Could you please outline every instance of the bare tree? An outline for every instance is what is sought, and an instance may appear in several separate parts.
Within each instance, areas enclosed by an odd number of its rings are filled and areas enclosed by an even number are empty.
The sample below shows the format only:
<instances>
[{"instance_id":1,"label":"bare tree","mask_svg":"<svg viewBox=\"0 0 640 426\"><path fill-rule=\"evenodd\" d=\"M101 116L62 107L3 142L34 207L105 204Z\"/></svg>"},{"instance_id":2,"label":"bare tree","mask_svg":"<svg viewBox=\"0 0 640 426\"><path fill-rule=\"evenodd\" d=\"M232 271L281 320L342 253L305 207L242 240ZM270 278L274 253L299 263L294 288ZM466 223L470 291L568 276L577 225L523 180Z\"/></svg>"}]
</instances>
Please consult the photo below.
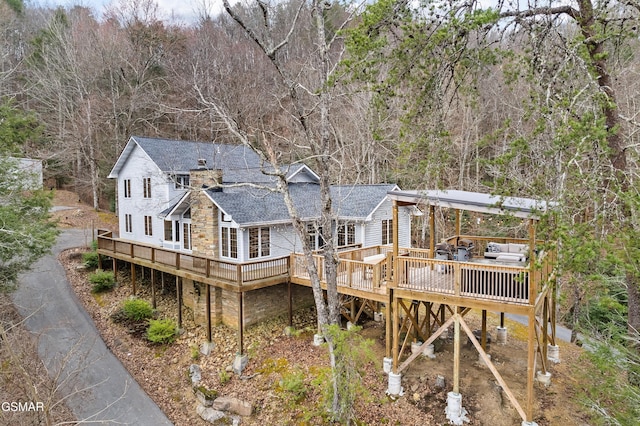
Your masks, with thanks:
<instances>
[{"instance_id":1,"label":"bare tree","mask_svg":"<svg viewBox=\"0 0 640 426\"><path fill-rule=\"evenodd\" d=\"M282 194L294 228L301 242L312 286L317 313L319 331L328 342L332 368L336 365L333 343L326 326L339 323L340 315L337 287L337 267L339 259L336 250L333 229L335 218L330 191L335 160L334 151L336 134L333 130L331 120L334 95L331 79L343 52L339 31L352 19L352 14L338 5L316 0L309 2L291 2L283 5L289 12L287 19L274 13L278 5L257 1L253 8L232 7L228 1L224 0L224 8L253 44L260 56L258 61L270 64L269 96L273 101L264 103L273 107L249 121L243 114L230 111L220 98L208 98L202 88L196 85L201 102L213 111L234 139L253 149L270 168L264 171L275 178L276 186L270 189ZM320 197L319 204L320 213L314 229L324 243L322 250L324 271L320 272L314 257L315 246L310 243L308 225L297 209L287 181L287 163L282 160L295 157L295 151L304 159L311 161L319 178ZM333 413L339 413L340 394L334 379ZM326 283L327 298L326 303L321 285L321 275ZM330 31L328 27L331 23L338 23ZM282 147L286 147L285 155L280 155ZM331 20L331 14L338 17Z\"/></svg>"}]
</instances>

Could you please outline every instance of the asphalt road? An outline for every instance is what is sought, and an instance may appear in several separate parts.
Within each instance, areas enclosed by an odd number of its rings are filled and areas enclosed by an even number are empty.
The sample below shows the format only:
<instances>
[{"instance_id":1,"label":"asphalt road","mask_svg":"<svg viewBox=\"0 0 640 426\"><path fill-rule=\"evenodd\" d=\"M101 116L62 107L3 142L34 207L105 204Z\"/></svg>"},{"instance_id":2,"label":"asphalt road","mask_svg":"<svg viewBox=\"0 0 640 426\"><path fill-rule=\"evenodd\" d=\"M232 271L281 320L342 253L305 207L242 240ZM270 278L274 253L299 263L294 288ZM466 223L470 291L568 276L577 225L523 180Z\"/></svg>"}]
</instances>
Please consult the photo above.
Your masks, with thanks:
<instances>
[{"instance_id":1,"label":"asphalt road","mask_svg":"<svg viewBox=\"0 0 640 426\"><path fill-rule=\"evenodd\" d=\"M31 271L20 276L20 285L11 298L25 320L26 327L39 337L38 353L52 376L58 376L58 383L67 397L67 404L81 423L104 424L158 425L172 425L166 416L141 388L119 361L105 346L92 320L79 302L66 279L65 271L57 260L58 254L64 249L88 245L92 237L82 230L65 230L59 237L51 255L41 258Z\"/></svg>"}]
</instances>

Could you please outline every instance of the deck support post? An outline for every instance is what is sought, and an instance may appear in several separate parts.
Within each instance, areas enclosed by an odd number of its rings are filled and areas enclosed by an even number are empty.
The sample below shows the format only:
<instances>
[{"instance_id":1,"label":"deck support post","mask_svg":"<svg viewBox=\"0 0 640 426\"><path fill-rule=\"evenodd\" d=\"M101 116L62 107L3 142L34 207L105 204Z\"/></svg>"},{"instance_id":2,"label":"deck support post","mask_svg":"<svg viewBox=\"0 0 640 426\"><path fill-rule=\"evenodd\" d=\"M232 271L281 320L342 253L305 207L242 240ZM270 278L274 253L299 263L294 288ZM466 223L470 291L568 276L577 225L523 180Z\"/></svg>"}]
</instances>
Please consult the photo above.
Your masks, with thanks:
<instances>
[{"instance_id":1,"label":"deck support post","mask_svg":"<svg viewBox=\"0 0 640 426\"><path fill-rule=\"evenodd\" d=\"M393 305L393 351L393 372L395 373L397 372L399 353L399 302L397 298L394 298Z\"/></svg>"},{"instance_id":2,"label":"deck support post","mask_svg":"<svg viewBox=\"0 0 640 426\"><path fill-rule=\"evenodd\" d=\"M534 307L531 307L528 316L528 353L527 376L527 393L526 422L533 422L534 389L535 365L535 358L536 354L535 347L535 312Z\"/></svg>"},{"instance_id":3,"label":"deck support post","mask_svg":"<svg viewBox=\"0 0 640 426\"><path fill-rule=\"evenodd\" d=\"M117 260L114 256L112 259L112 266L114 277L117 277L117 271L118 273L117 266Z\"/></svg>"},{"instance_id":4,"label":"deck support post","mask_svg":"<svg viewBox=\"0 0 640 426\"><path fill-rule=\"evenodd\" d=\"M393 290L391 287L388 292L388 299L386 303L385 322L385 338L386 350L385 354L386 358L392 358L392 338L393 340L392 331L392 327L395 327L394 319L392 315L393 295Z\"/></svg>"},{"instance_id":5,"label":"deck support post","mask_svg":"<svg viewBox=\"0 0 640 426\"><path fill-rule=\"evenodd\" d=\"M152 306L155 310L157 307L156 297L155 284L155 271L152 267L151 272L151 286L152 302Z\"/></svg>"},{"instance_id":6,"label":"deck support post","mask_svg":"<svg viewBox=\"0 0 640 426\"><path fill-rule=\"evenodd\" d=\"M98 252L97 256L98 264L98 269L102 270L103 269L102 266L102 257Z\"/></svg>"},{"instance_id":7,"label":"deck support post","mask_svg":"<svg viewBox=\"0 0 640 426\"><path fill-rule=\"evenodd\" d=\"M459 384L460 378L459 376L460 368L460 318L459 307L455 306L454 309L454 314L455 318L454 323L454 347L453 378L453 392L459 394Z\"/></svg>"},{"instance_id":8,"label":"deck support post","mask_svg":"<svg viewBox=\"0 0 640 426\"><path fill-rule=\"evenodd\" d=\"M211 343L212 339L212 331L211 308L211 286L205 283L206 287L206 328L207 342Z\"/></svg>"},{"instance_id":9,"label":"deck support post","mask_svg":"<svg viewBox=\"0 0 640 426\"><path fill-rule=\"evenodd\" d=\"M289 279L287 283L288 287L288 324L291 328L293 325L293 310L292 306L293 302L292 289L292 284L290 280Z\"/></svg>"},{"instance_id":10,"label":"deck support post","mask_svg":"<svg viewBox=\"0 0 640 426\"><path fill-rule=\"evenodd\" d=\"M243 293L244 292L240 291L237 293L238 297L238 330L237 334L238 354L242 356L244 351L243 344L243 326L244 322L243 315Z\"/></svg>"},{"instance_id":11,"label":"deck support post","mask_svg":"<svg viewBox=\"0 0 640 426\"><path fill-rule=\"evenodd\" d=\"M182 328L182 283L180 277L176 276L176 295L178 311L177 310L178 316L178 328Z\"/></svg>"},{"instance_id":12,"label":"deck support post","mask_svg":"<svg viewBox=\"0 0 640 426\"><path fill-rule=\"evenodd\" d=\"M136 270L135 265L134 263L130 263L131 274L132 290L132 295L135 296L136 294Z\"/></svg>"},{"instance_id":13,"label":"deck support post","mask_svg":"<svg viewBox=\"0 0 640 426\"><path fill-rule=\"evenodd\" d=\"M487 312L484 308L482 311L482 321L481 340L481 344L482 348L486 353L487 349Z\"/></svg>"},{"instance_id":14,"label":"deck support post","mask_svg":"<svg viewBox=\"0 0 640 426\"><path fill-rule=\"evenodd\" d=\"M430 234L429 238L430 252L430 256L431 258L435 258L435 206L431 205L430 204L429 212L429 216Z\"/></svg>"}]
</instances>

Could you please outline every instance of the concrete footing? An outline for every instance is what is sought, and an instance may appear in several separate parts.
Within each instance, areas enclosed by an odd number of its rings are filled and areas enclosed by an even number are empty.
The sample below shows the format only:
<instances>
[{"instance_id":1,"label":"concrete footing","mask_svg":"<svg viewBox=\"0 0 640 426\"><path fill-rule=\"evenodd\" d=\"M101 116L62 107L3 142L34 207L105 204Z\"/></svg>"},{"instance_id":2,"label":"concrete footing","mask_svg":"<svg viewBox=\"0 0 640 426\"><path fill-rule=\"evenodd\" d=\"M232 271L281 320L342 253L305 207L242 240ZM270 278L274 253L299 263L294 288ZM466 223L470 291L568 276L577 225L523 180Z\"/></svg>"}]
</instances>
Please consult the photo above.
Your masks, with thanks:
<instances>
[{"instance_id":1,"label":"concrete footing","mask_svg":"<svg viewBox=\"0 0 640 426\"><path fill-rule=\"evenodd\" d=\"M202 343L199 349L200 354L207 356L213 351L215 347L215 343L207 341L207 342Z\"/></svg>"},{"instance_id":2,"label":"concrete footing","mask_svg":"<svg viewBox=\"0 0 640 426\"><path fill-rule=\"evenodd\" d=\"M401 384L401 374L396 374L392 372L389 372L388 377L388 388L386 394L394 396L402 396L404 392Z\"/></svg>"},{"instance_id":3,"label":"concrete footing","mask_svg":"<svg viewBox=\"0 0 640 426\"><path fill-rule=\"evenodd\" d=\"M425 346L424 346L422 354L423 354L423 356L433 359L436 357L434 351L434 344L429 344Z\"/></svg>"},{"instance_id":4,"label":"concrete footing","mask_svg":"<svg viewBox=\"0 0 640 426\"><path fill-rule=\"evenodd\" d=\"M498 326L496 329L496 343L499 344L503 345L507 343L507 328Z\"/></svg>"},{"instance_id":5,"label":"concrete footing","mask_svg":"<svg viewBox=\"0 0 640 426\"><path fill-rule=\"evenodd\" d=\"M449 392L447 395L447 406L445 410L446 417L450 422L450 424L461 425L465 422L469 422L469 420L466 416L467 412L462 406L462 398L461 394L454 392Z\"/></svg>"},{"instance_id":6,"label":"concrete footing","mask_svg":"<svg viewBox=\"0 0 640 426\"><path fill-rule=\"evenodd\" d=\"M389 357L384 357L383 360L383 370L385 374L387 374L391 372L392 367L393 359Z\"/></svg>"},{"instance_id":7,"label":"concrete footing","mask_svg":"<svg viewBox=\"0 0 640 426\"><path fill-rule=\"evenodd\" d=\"M323 335L319 334L314 334L314 338L313 343L314 346L320 346L324 343L324 339Z\"/></svg>"},{"instance_id":8,"label":"concrete footing","mask_svg":"<svg viewBox=\"0 0 640 426\"><path fill-rule=\"evenodd\" d=\"M539 425L535 422L531 421L532 422L527 421L523 421L521 424L521 426L537 426Z\"/></svg>"},{"instance_id":9,"label":"concrete footing","mask_svg":"<svg viewBox=\"0 0 640 426\"><path fill-rule=\"evenodd\" d=\"M480 367L487 367L487 364L480 354L478 354L478 363ZM490 362L491 359L491 355L490 354L486 354L486 355Z\"/></svg>"},{"instance_id":10,"label":"concrete footing","mask_svg":"<svg viewBox=\"0 0 640 426\"><path fill-rule=\"evenodd\" d=\"M544 373L542 371L538 371L536 375L536 381L537 381L546 387L548 387L551 383L551 373L548 372Z\"/></svg>"},{"instance_id":11,"label":"concrete footing","mask_svg":"<svg viewBox=\"0 0 640 426\"><path fill-rule=\"evenodd\" d=\"M347 330L351 330L354 326L354 323L350 322L352 321L347 321L346 326Z\"/></svg>"},{"instance_id":12,"label":"concrete footing","mask_svg":"<svg viewBox=\"0 0 640 426\"><path fill-rule=\"evenodd\" d=\"M558 345L554 345L548 344L547 349L547 359L552 362L558 364L556 363L560 363L560 356L559 347Z\"/></svg>"},{"instance_id":13,"label":"concrete footing","mask_svg":"<svg viewBox=\"0 0 640 426\"><path fill-rule=\"evenodd\" d=\"M419 353L422 345L422 342L418 341L419 342L412 342L411 347L411 353L414 354Z\"/></svg>"},{"instance_id":14,"label":"concrete footing","mask_svg":"<svg viewBox=\"0 0 640 426\"><path fill-rule=\"evenodd\" d=\"M232 367L233 372L237 375L241 375L242 372L245 368L248 362L248 356L246 355L241 354L237 354L234 360Z\"/></svg>"},{"instance_id":15,"label":"concrete footing","mask_svg":"<svg viewBox=\"0 0 640 426\"><path fill-rule=\"evenodd\" d=\"M377 322L382 322L384 318L384 316L382 312L375 312L374 315L374 321Z\"/></svg>"}]
</instances>

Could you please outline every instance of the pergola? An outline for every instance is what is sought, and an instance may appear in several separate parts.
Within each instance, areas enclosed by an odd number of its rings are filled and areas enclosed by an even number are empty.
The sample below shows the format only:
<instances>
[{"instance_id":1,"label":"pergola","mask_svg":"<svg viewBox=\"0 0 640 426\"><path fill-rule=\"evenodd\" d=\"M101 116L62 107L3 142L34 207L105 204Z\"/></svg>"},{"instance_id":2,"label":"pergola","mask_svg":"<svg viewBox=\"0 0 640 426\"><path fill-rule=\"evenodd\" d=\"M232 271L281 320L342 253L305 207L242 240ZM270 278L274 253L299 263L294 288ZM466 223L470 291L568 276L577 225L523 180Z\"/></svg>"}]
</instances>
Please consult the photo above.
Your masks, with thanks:
<instances>
[{"instance_id":1,"label":"pergola","mask_svg":"<svg viewBox=\"0 0 640 426\"><path fill-rule=\"evenodd\" d=\"M400 375L422 351L412 354L399 366L400 349L399 334L408 322L416 331L421 325L416 310L408 309L404 301L411 300L413 305L423 303L427 306L428 337L423 344L424 349L453 324L454 328L453 351L453 389L448 398L447 415L453 423L461 424L464 418L460 393L460 356L461 330L462 328L522 418L524 425L533 425L534 381L536 375L536 354L540 355L541 368L537 373L542 382L551 378L547 370L547 347L554 351L553 360L557 360L557 347L555 341L555 275L553 271L555 253L551 250L542 250L543 243L536 239L536 226L542 215L557 204L528 198L496 196L488 194L455 190L427 190L423 191L392 191L388 193L394 205L393 281L389 293L389 306L393 319L387 322L387 357L391 356L389 348L392 339L393 370L389 373L390 391L392 380L400 381ZM528 348L526 401L522 407L486 353L486 311L500 312L504 328L504 313L511 313L526 316L528 325ZM499 241L528 247L526 260L513 266L493 265L491 259L444 261L436 259L435 225L434 214L437 208L453 209L455 213L455 233L445 241L456 245L462 240L478 241L485 244L489 241ZM430 236L429 247L430 259L406 259L397 243L398 206L429 206ZM528 240L505 237L481 237L461 234L461 211L466 211L497 215L508 215L528 221ZM482 335L480 343L464 319L464 315L472 309L480 309L482 313ZM509 279L508 285L519 288L518 297L506 297L503 291L505 276L517 276L525 279ZM443 266L450 272L447 285L436 284L436 269ZM471 281L482 276L482 286ZM432 332L432 319L440 327ZM439 312L432 312L433 305L439 305ZM452 315L445 321L446 310ZM401 312L406 313L403 321L400 317Z\"/></svg>"}]
</instances>

